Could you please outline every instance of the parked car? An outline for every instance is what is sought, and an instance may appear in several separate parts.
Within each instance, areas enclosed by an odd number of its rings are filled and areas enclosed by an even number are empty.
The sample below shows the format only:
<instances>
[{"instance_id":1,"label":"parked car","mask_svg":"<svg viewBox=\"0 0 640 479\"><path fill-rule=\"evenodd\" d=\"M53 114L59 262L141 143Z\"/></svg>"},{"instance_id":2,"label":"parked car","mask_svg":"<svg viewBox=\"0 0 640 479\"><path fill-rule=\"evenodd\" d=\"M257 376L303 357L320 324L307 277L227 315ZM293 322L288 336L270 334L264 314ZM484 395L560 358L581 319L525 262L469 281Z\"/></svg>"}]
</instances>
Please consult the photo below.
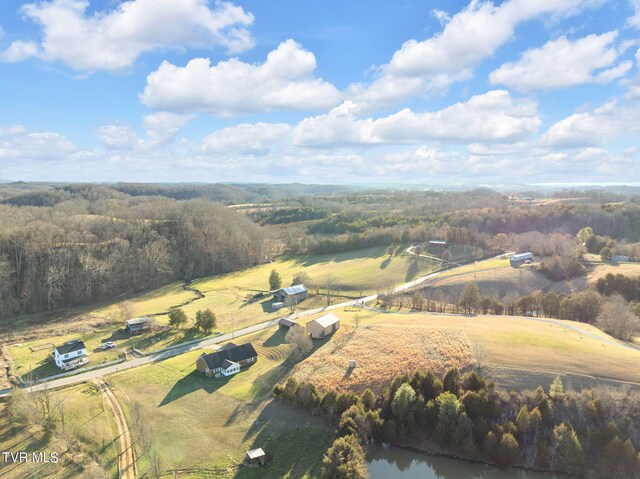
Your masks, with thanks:
<instances>
[{"instance_id":1,"label":"parked car","mask_svg":"<svg viewBox=\"0 0 640 479\"><path fill-rule=\"evenodd\" d=\"M115 342L109 341L104 343L98 348L104 350L113 348L117 347L116 346Z\"/></svg>"}]
</instances>

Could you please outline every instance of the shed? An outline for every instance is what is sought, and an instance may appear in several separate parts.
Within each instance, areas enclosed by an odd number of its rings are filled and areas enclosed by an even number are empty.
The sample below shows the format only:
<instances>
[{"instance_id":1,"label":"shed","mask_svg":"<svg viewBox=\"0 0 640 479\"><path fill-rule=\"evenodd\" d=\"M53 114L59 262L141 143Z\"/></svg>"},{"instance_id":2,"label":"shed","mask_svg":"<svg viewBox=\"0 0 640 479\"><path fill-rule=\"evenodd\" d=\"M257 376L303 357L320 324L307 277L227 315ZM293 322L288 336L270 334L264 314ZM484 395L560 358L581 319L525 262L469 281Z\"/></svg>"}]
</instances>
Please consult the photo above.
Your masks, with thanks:
<instances>
[{"instance_id":1,"label":"shed","mask_svg":"<svg viewBox=\"0 0 640 479\"><path fill-rule=\"evenodd\" d=\"M294 320L284 317L280 319L278 323L280 328L283 329L289 329L295 326L299 326L299 324Z\"/></svg>"},{"instance_id":2,"label":"shed","mask_svg":"<svg viewBox=\"0 0 640 479\"><path fill-rule=\"evenodd\" d=\"M332 313L328 313L311 321L306 324L306 331L310 334L312 338L317 339L323 338L335 332L340 326L340 318Z\"/></svg>"},{"instance_id":3,"label":"shed","mask_svg":"<svg viewBox=\"0 0 640 479\"><path fill-rule=\"evenodd\" d=\"M125 321L125 331L132 335L139 334L149 330L151 326L151 321L149 317L138 317L140 318L135 318Z\"/></svg>"},{"instance_id":4,"label":"shed","mask_svg":"<svg viewBox=\"0 0 640 479\"><path fill-rule=\"evenodd\" d=\"M247 451L246 455L245 460L248 464L254 464L265 465L266 453L262 448L258 448Z\"/></svg>"},{"instance_id":5,"label":"shed","mask_svg":"<svg viewBox=\"0 0 640 479\"><path fill-rule=\"evenodd\" d=\"M294 305L299 303L308 297L308 290L303 284L299 284L284 288L279 290L274 293L274 302L282 302L286 306Z\"/></svg>"}]
</instances>

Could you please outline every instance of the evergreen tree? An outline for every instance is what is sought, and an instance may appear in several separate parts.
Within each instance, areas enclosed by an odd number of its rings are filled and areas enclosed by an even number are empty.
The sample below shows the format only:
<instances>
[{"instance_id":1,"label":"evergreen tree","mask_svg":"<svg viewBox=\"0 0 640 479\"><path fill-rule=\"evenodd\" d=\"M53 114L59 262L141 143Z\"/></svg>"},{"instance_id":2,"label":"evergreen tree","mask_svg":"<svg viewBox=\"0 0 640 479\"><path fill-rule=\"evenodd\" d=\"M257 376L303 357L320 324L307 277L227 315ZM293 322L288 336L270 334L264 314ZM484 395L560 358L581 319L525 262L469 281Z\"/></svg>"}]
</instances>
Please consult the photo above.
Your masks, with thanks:
<instances>
[{"instance_id":1,"label":"evergreen tree","mask_svg":"<svg viewBox=\"0 0 640 479\"><path fill-rule=\"evenodd\" d=\"M324 478L331 479L364 479L368 477L368 472L366 467L364 451L358 439L355 435L348 435L336 439L332 445L327 451L323 459L322 473Z\"/></svg>"},{"instance_id":2,"label":"evergreen tree","mask_svg":"<svg viewBox=\"0 0 640 479\"><path fill-rule=\"evenodd\" d=\"M282 280L280 274L274 269L273 269L270 274L269 279L269 285L270 291L275 291L280 289L282 285Z\"/></svg>"}]
</instances>

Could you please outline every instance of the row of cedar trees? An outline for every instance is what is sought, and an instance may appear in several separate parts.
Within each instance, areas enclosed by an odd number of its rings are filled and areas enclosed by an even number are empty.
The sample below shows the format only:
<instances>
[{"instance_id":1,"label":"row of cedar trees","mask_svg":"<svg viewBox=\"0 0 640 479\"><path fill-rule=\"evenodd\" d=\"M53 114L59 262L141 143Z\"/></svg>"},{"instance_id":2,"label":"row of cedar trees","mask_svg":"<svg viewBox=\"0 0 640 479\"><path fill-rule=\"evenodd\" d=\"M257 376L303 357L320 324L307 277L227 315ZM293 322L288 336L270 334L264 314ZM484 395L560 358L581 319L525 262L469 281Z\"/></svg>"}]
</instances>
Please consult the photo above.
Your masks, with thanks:
<instances>
[{"instance_id":1,"label":"row of cedar trees","mask_svg":"<svg viewBox=\"0 0 640 479\"><path fill-rule=\"evenodd\" d=\"M371 443L390 443L406 447L416 446L427 441L435 452L492 463L502 467L513 466L558 472L581 476L588 470L592 477L635 478L640 470L640 455L636 451L640 438L638 431L640 398L627 395L614 401L590 389L577 393L565 393L559 377L552 383L547 393L540 386L534 391L520 393L500 391L474 371L462 375L457 369L451 369L440 379L431 373L397 376L383 395L377 396L368 389L361 395L318 390L313 384L289 378L284 385L276 385L273 391L275 396L298 405L311 413L325 416L337 425L336 439L323 458L323 477L356 479L368 477L364 448Z\"/></svg>"}]
</instances>

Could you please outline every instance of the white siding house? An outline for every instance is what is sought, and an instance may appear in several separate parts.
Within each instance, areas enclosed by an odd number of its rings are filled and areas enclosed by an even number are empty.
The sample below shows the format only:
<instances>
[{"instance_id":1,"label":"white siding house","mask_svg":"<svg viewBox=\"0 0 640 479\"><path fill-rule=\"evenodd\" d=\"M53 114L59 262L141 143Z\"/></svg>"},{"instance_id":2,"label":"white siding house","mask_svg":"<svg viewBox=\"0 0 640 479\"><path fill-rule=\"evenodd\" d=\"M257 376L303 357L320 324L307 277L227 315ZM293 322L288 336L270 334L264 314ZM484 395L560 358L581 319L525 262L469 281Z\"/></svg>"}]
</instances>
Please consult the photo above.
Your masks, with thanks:
<instances>
[{"instance_id":1,"label":"white siding house","mask_svg":"<svg viewBox=\"0 0 640 479\"><path fill-rule=\"evenodd\" d=\"M54 360L56 365L63 370L67 370L75 368L85 364L88 362L88 357L85 344L80 340L71 340L55 348L54 353Z\"/></svg>"}]
</instances>

